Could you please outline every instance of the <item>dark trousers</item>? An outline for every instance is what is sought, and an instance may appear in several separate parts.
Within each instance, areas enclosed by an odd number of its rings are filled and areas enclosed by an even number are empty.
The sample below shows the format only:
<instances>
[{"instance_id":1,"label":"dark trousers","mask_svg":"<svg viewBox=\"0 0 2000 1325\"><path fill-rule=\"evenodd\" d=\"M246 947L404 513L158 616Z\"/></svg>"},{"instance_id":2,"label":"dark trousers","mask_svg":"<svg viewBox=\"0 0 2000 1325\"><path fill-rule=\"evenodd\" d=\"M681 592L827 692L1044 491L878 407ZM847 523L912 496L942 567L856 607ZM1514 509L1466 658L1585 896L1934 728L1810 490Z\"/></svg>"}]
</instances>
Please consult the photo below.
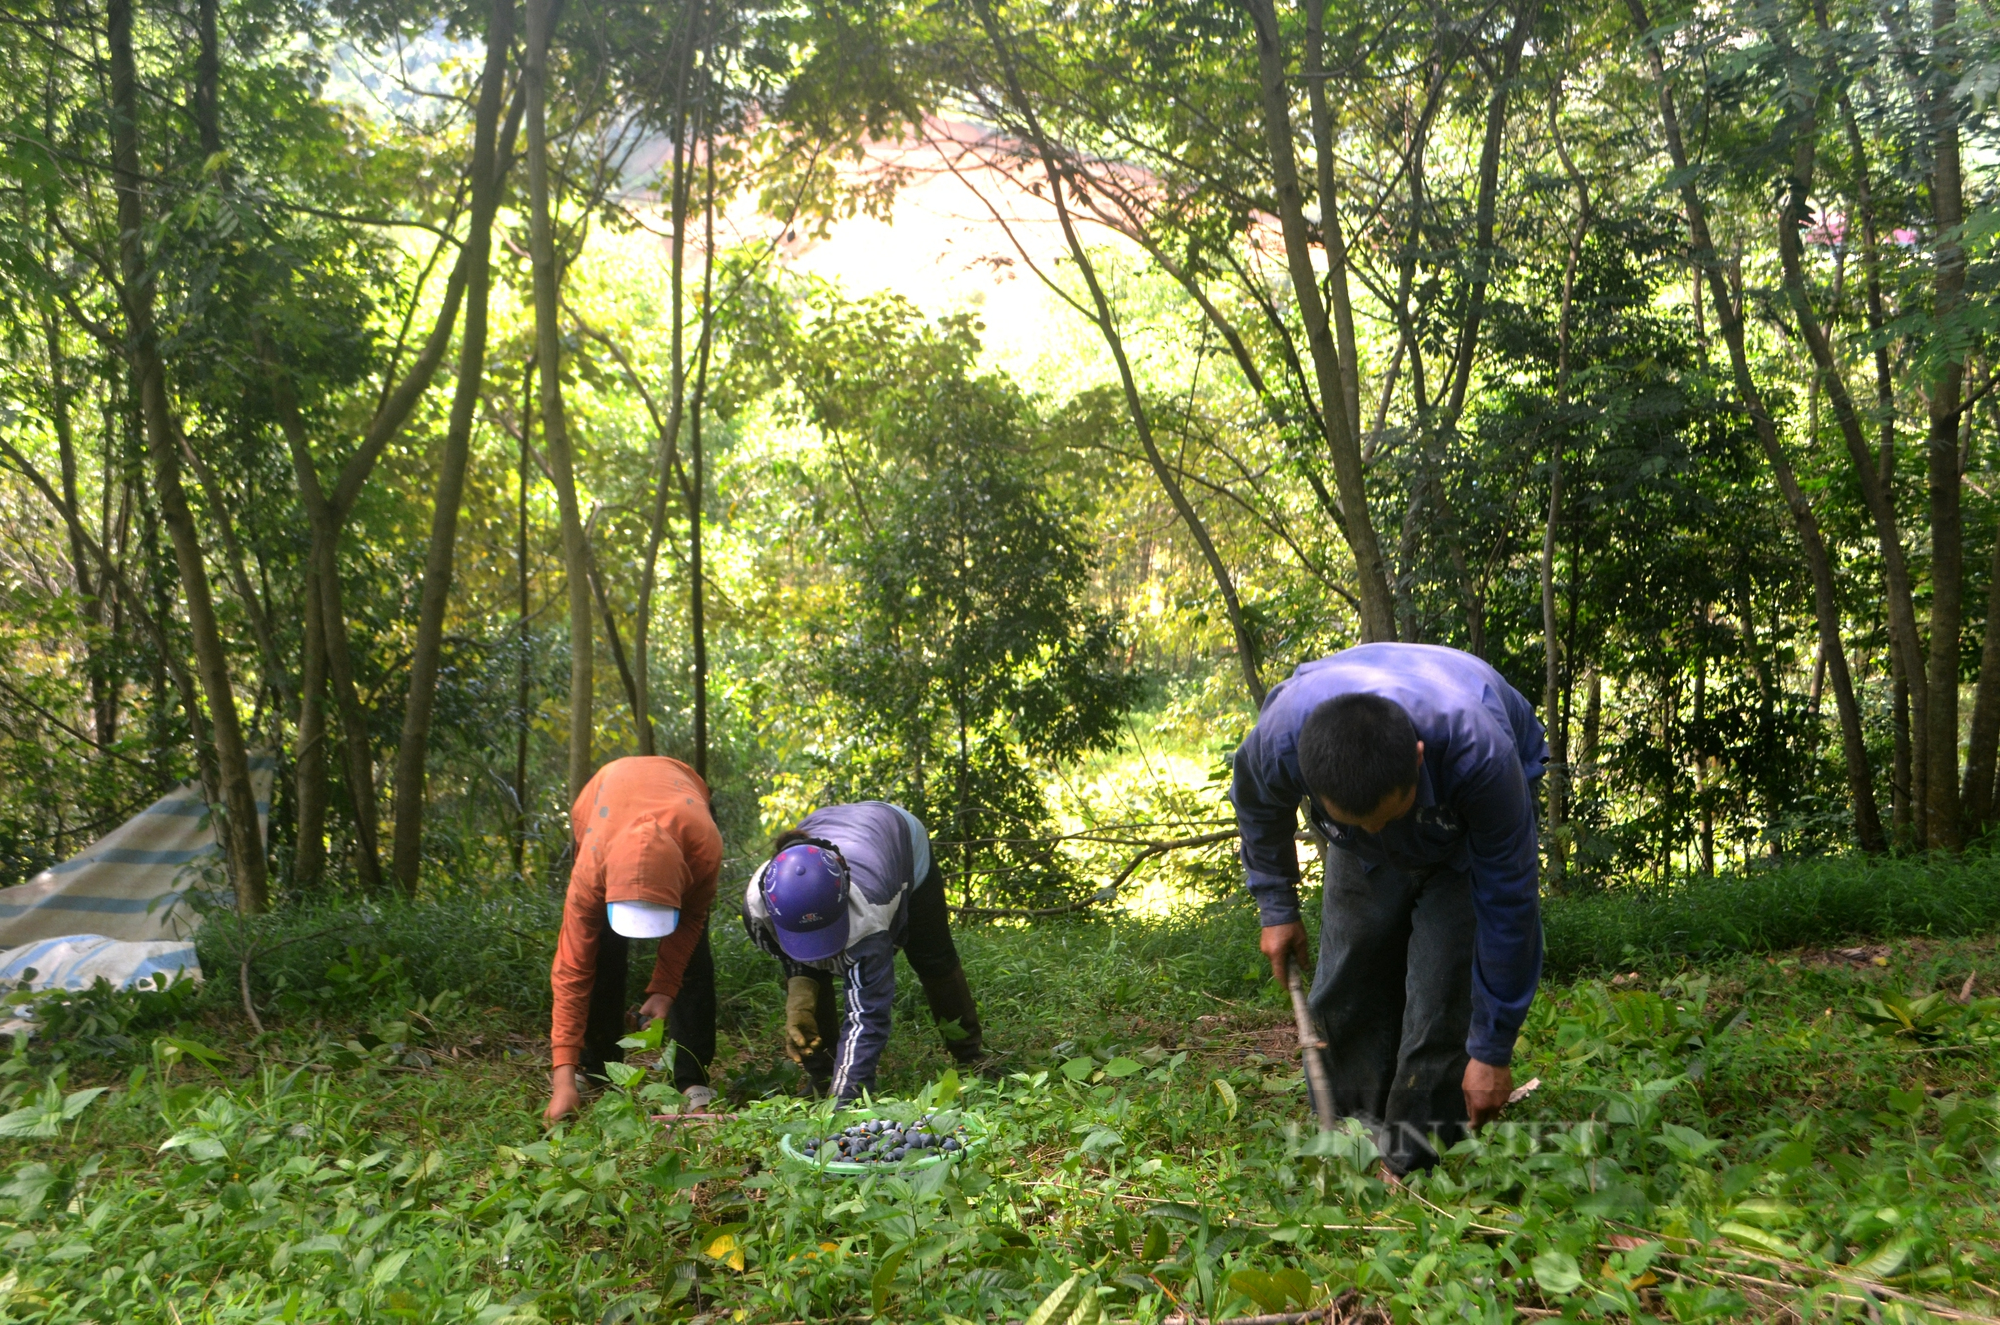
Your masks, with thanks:
<instances>
[{"instance_id":1,"label":"dark trousers","mask_svg":"<svg viewBox=\"0 0 2000 1325\"><path fill-rule=\"evenodd\" d=\"M1469 875L1443 866L1403 866L1387 860L1368 871L1355 853L1333 845L1328 851L1318 966L1308 1001L1328 1045L1324 1055L1336 1114L1359 1119L1373 1128L1385 1161L1398 1174L1436 1163L1432 1134L1446 1147L1465 1135L1466 1113L1462 1090L1470 1016L1475 926Z\"/></svg>"},{"instance_id":2,"label":"dark trousers","mask_svg":"<svg viewBox=\"0 0 2000 1325\"><path fill-rule=\"evenodd\" d=\"M934 860L929 873L910 893L902 952L925 987L952 974L961 965L949 927L949 910L940 870ZM838 1040L833 974L813 967L792 967L788 961L782 980L798 974L813 980L816 986L815 1015L822 1037L822 1047L807 1057L803 1065L812 1080L823 1087L831 1078L834 1068L832 1045Z\"/></svg>"},{"instance_id":3,"label":"dark trousers","mask_svg":"<svg viewBox=\"0 0 2000 1325\"><path fill-rule=\"evenodd\" d=\"M921 980L928 981L947 976L961 965L950 930L949 913L941 872L933 860L929 874L911 891L903 947L904 955Z\"/></svg>"},{"instance_id":4,"label":"dark trousers","mask_svg":"<svg viewBox=\"0 0 2000 1325\"><path fill-rule=\"evenodd\" d=\"M714 961L706 929L687 966L679 994L673 999L667 1020L667 1037L674 1046L674 1083L677 1089L708 1084L707 1067L715 1055L716 990ZM608 925L601 935L594 981L588 1008L582 1066L587 1076L600 1077L606 1062L623 1061L625 1051L616 1042L626 1036L627 986L631 940L610 931Z\"/></svg>"}]
</instances>

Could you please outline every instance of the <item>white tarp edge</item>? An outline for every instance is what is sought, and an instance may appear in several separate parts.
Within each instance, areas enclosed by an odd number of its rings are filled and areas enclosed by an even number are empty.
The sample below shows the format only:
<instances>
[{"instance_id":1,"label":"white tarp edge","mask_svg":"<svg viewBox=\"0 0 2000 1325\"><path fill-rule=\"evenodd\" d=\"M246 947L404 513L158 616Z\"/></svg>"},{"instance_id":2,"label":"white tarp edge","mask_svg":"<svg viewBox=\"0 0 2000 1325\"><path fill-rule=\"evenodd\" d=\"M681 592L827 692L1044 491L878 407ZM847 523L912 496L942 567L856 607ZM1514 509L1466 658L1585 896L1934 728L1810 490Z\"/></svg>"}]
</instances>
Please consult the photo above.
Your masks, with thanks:
<instances>
[{"instance_id":1,"label":"white tarp edge","mask_svg":"<svg viewBox=\"0 0 2000 1325\"><path fill-rule=\"evenodd\" d=\"M191 941L124 941L97 935L75 935L35 942L0 951L0 983L11 990L26 982L29 989L37 991L56 989L79 990L90 988L100 976L119 989L128 989L143 980L154 980L156 988L181 977L202 978L195 946Z\"/></svg>"},{"instance_id":2,"label":"white tarp edge","mask_svg":"<svg viewBox=\"0 0 2000 1325\"><path fill-rule=\"evenodd\" d=\"M33 991L90 989L100 977L119 989L130 989L143 982L157 989L182 978L202 979L195 945L189 940L127 941L96 935L74 935L32 942L0 951L0 988L10 991L23 987ZM0 1013L0 1035L33 1034L35 1023L25 1007L10 1017Z\"/></svg>"},{"instance_id":3,"label":"white tarp edge","mask_svg":"<svg viewBox=\"0 0 2000 1325\"><path fill-rule=\"evenodd\" d=\"M89 935L135 942L187 941L201 917L185 898L204 886L203 871L213 872L219 855L209 809L197 784L180 786L74 856L49 868L22 885L0 889L0 945L10 949L33 941ZM262 828L266 827L275 763L266 755L251 758L252 782Z\"/></svg>"}]
</instances>

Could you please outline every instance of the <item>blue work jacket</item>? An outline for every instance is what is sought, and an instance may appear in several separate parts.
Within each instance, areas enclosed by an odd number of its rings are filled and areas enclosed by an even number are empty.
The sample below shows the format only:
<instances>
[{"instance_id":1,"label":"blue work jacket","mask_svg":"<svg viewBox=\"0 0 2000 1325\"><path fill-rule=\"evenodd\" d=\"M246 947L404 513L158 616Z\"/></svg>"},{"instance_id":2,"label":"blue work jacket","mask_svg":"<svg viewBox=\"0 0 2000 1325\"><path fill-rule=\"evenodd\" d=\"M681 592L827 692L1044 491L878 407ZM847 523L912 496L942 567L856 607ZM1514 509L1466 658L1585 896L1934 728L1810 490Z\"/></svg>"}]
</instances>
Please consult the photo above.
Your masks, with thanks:
<instances>
[{"instance_id":1,"label":"blue work jacket","mask_svg":"<svg viewBox=\"0 0 2000 1325\"><path fill-rule=\"evenodd\" d=\"M844 952L820 961L799 963L784 953L771 927L761 891L762 867L753 873L744 891L744 922L753 942L779 957L788 978L811 968L834 974L844 983L847 1011L834 1035L833 1094L844 1102L873 1087L879 1059L889 1039L895 990L895 952L905 944L911 891L926 884L933 861L926 827L904 808L880 800L822 807L800 821L799 830L838 847L850 871L848 940Z\"/></svg>"},{"instance_id":2,"label":"blue work jacket","mask_svg":"<svg viewBox=\"0 0 2000 1325\"><path fill-rule=\"evenodd\" d=\"M1353 851L1369 869L1386 860L1406 868L1449 868L1470 874L1477 929L1473 975L1473 1012L1466 1050L1481 1062L1506 1066L1539 981L1542 957L1535 808L1531 784L1550 758L1543 727L1528 701L1489 664L1463 651L1437 646L1385 643L1359 646L1301 666L1267 696L1256 726L1235 753L1231 797L1237 813L1247 884L1266 927L1298 921L1297 811L1306 800L1315 825L1335 846ZM1309 713L1332 697L1367 692L1393 700L1407 712L1424 747L1415 809L1377 834L1333 822L1309 795L1296 757L1299 732Z\"/></svg>"}]
</instances>

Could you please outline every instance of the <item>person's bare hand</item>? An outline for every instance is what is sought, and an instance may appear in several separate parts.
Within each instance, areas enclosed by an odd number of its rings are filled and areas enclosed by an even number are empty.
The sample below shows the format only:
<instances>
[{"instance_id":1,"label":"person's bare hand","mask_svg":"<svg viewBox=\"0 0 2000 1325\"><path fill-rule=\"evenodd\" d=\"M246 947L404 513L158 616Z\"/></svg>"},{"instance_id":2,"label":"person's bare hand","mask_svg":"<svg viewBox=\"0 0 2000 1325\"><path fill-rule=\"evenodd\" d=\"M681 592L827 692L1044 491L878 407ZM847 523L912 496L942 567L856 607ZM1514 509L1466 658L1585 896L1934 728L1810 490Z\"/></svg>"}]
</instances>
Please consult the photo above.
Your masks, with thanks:
<instances>
[{"instance_id":1,"label":"person's bare hand","mask_svg":"<svg viewBox=\"0 0 2000 1325\"><path fill-rule=\"evenodd\" d=\"M1303 924L1297 921L1288 924L1263 927L1260 938L1260 948L1270 963L1274 980L1281 985L1287 984L1286 968L1288 961L1296 964L1302 973L1311 968L1307 934Z\"/></svg>"},{"instance_id":2,"label":"person's bare hand","mask_svg":"<svg viewBox=\"0 0 2000 1325\"><path fill-rule=\"evenodd\" d=\"M669 1014L673 999L663 994L654 994L627 1012L628 1030L643 1030L654 1020L664 1020Z\"/></svg>"},{"instance_id":3,"label":"person's bare hand","mask_svg":"<svg viewBox=\"0 0 2000 1325\"><path fill-rule=\"evenodd\" d=\"M1469 1122L1474 1129L1496 1120L1507 1103L1513 1088L1512 1067L1491 1065L1470 1058L1463 1079L1462 1087Z\"/></svg>"},{"instance_id":4,"label":"person's bare hand","mask_svg":"<svg viewBox=\"0 0 2000 1325\"><path fill-rule=\"evenodd\" d=\"M580 1107L581 1097L576 1082L576 1069L569 1065L553 1068L551 1096L544 1114L545 1124L551 1126Z\"/></svg>"}]
</instances>

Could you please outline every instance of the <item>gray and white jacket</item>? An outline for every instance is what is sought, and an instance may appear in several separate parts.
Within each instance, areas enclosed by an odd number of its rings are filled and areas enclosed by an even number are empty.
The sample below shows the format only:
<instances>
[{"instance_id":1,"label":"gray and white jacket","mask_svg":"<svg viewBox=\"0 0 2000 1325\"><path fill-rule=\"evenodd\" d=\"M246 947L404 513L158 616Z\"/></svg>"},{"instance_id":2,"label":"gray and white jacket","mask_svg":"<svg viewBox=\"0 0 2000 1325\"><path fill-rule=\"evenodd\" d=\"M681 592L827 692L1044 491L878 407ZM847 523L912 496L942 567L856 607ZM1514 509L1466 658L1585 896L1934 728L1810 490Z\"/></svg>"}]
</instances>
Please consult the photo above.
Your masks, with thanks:
<instances>
[{"instance_id":1,"label":"gray and white jacket","mask_svg":"<svg viewBox=\"0 0 2000 1325\"><path fill-rule=\"evenodd\" d=\"M895 989L895 953L904 943L911 891L930 874L931 850L925 825L903 808L879 800L819 808L800 822L798 830L838 847L850 871L848 942L843 952L829 959L800 963L785 955L779 945L760 891L766 863L752 874L745 889L743 912L746 929L755 943L778 956L788 977L813 969L830 972L846 984L846 1013L835 1035L832 1093L846 1101L873 1087L878 1062L889 1038Z\"/></svg>"}]
</instances>

